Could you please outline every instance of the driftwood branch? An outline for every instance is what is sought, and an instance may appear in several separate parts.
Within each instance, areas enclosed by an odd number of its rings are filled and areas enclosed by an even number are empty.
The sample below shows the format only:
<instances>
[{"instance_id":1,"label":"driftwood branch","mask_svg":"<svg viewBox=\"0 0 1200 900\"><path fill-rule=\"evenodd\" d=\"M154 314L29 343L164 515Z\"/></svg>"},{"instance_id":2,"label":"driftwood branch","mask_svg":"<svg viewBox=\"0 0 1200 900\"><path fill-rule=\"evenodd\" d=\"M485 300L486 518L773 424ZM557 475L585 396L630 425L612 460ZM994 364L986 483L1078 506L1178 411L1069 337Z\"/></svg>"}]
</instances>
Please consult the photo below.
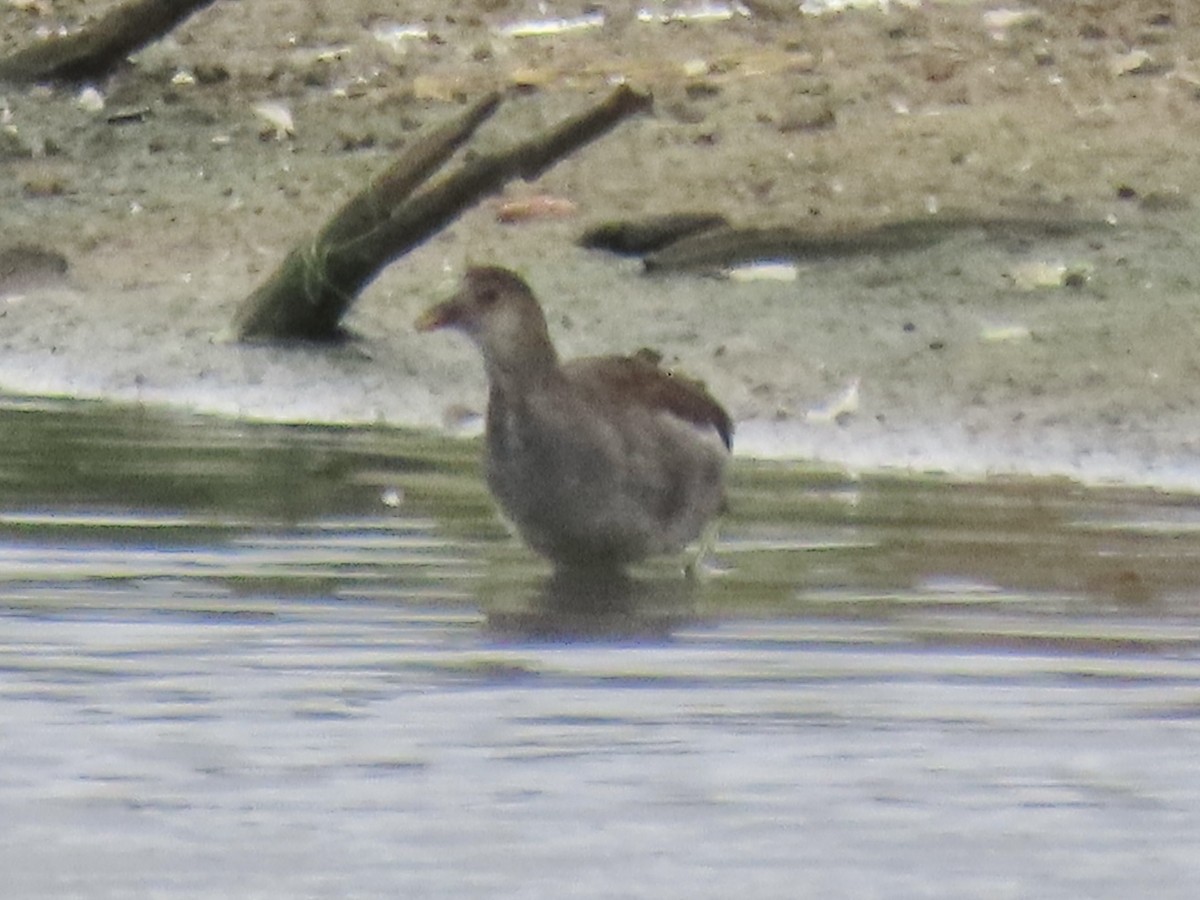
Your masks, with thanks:
<instances>
[{"instance_id":1,"label":"driftwood branch","mask_svg":"<svg viewBox=\"0 0 1200 900\"><path fill-rule=\"evenodd\" d=\"M395 208L401 204L451 157L500 106L500 94L492 93L480 99L457 118L426 135L422 136L386 170L375 177L365 189L353 198L329 220L317 238L319 245L334 246L361 236L389 219Z\"/></svg>"},{"instance_id":2,"label":"driftwood branch","mask_svg":"<svg viewBox=\"0 0 1200 900\"><path fill-rule=\"evenodd\" d=\"M0 80L21 82L82 81L104 76L132 53L172 30L175 26L195 12L212 4L215 0L131 0L110 10L107 14L66 35L53 35L0 60Z\"/></svg>"},{"instance_id":3,"label":"driftwood branch","mask_svg":"<svg viewBox=\"0 0 1200 900\"><path fill-rule=\"evenodd\" d=\"M981 217L950 212L935 218L927 216L870 226L846 223L831 226L813 226L735 227L720 215L700 213L677 213L603 223L586 231L577 242L582 246L629 256L642 256L646 272L663 273L687 271L713 274L744 265L768 261L815 261L866 255L883 256L920 250L966 232L981 232L988 240L1007 241L1062 237L1109 228L1103 221L1066 218L1051 212L1022 216Z\"/></svg>"},{"instance_id":4,"label":"driftwood branch","mask_svg":"<svg viewBox=\"0 0 1200 900\"><path fill-rule=\"evenodd\" d=\"M915 251L932 246L964 232L980 231L989 239L1048 237L1075 234L1106 227L1103 222L1042 217L1015 218L966 216L949 213L940 218L926 217L896 221L872 227L848 225L832 230L816 231L811 227L722 227L690 234L643 256L646 272L714 271L765 260L786 260L804 262L867 255L883 256Z\"/></svg>"},{"instance_id":5,"label":"driftwood branch","mask_svg":"<svg viewBox=\"0 0 1200 900\"><path fill-rule=\"evenodd\" d=\"M540 136L500 152L478 156L433 185L414 193L495 111L500 101L496 94L483 98L456 120L422 140L334 215L317 236L294 248L271 278L245 299L235 316L232 333L240 340L287 339L329 340L337 337L340 320L358 295L387 265L433 236L461 213L514 178L533 179L561 159L608 131L623 119L649 106L650 99L623 86L597 105Z\"/></svg>"}]
</instances>

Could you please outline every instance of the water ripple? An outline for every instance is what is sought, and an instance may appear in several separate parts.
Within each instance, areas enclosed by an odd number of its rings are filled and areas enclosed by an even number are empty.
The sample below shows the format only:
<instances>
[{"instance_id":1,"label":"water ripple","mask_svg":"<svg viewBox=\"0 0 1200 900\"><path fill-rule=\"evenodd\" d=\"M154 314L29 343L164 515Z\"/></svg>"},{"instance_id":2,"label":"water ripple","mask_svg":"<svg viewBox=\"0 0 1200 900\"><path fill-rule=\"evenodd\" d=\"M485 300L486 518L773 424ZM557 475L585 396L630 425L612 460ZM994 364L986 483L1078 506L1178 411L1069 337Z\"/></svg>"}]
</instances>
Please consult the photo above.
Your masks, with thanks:
<instances>
[{"instance_id":1,"label":"water ripple","mask_svg":"<svg viewBox=\"0 0 1200 900\"><path fill-rule=\"evenodd\" d=\"M1200 830L1200 566L1200 503L1192 496L1034 480L966 482L737 461L728 520L708 579L695 585L667 563L612 585L570 585L554 579L499 527L478 479L474 445L381 430L257 426L99 406L0 404L0 812L6 824L0 855L9 895L22 897L577 896L887 896L1190 897L1200 876L1194 841Z\"/></svg>"}]
</instances>

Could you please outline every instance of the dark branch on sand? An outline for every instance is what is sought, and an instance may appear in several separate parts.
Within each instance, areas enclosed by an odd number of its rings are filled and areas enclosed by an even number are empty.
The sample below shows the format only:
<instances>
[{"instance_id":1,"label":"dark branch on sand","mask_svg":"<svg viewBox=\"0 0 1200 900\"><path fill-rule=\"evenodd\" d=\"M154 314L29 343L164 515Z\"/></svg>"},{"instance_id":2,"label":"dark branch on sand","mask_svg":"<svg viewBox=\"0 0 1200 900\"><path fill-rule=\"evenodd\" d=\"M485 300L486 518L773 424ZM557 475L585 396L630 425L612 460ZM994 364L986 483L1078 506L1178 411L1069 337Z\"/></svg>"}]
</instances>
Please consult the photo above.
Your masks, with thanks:
<instances>
[{"instance_id":1,"label":"dark branch on sand","mask_svg":"<svg viewBox=\"0 0 1200 900\"><path fill-rule=\"evenodd\" d=\"M339 322L358 295L387 265L433 236L461 213L514 178L533 179L566 156L612 129L618 122L650 105L650 98L623 86L592 108L545 133L503 151L477 156L448 176L416 193L423 183L446 162L499 107L500 96L493 94L481 99L456 120L425 137L337 212L317 235L292 250L276 272L241 304L232 329L238 340L291 339L329 340L338 336Z\"/></svg>"},{"instance_id":2,"label":"dark branch on sand","mask_svg":"<svg viewBox=\"0 0 1200 900\"><path fill-rule=\"evenodd\" d=\"M132 53L167 33L193 13L212 4L215 0L131 0L110 10L107 14L66 35L53 35L19 50L0 61L0 80L31 83L56 81L75 82L101 77L111 71Z\"/></svg>"}]
</instances>

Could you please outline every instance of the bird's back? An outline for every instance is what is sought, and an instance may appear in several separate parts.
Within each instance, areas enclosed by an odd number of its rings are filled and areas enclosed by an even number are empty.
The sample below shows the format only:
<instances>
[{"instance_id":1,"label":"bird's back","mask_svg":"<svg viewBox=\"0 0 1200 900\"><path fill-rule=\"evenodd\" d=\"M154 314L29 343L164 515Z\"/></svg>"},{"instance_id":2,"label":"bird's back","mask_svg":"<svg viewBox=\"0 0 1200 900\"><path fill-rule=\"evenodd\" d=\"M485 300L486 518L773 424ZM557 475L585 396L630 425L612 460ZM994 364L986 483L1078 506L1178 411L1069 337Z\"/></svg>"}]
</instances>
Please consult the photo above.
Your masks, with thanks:
<instances>
[{"instance_id":1,"label":"bird's back","mask_svg":"<svg viewBox=\"0 0 1200 900\"><path fill-rule=\"evenodd\" d=\"M698 382L668 374L641 356L583 358L562 366L558 376L514 398L493 387L488 414L488 483L502 507L528 542L559 565L571 566L619 566L651 556L677 552L696 539L723 504L723 472L733 431L727 414Z\"/></svg>"}]
</instances>

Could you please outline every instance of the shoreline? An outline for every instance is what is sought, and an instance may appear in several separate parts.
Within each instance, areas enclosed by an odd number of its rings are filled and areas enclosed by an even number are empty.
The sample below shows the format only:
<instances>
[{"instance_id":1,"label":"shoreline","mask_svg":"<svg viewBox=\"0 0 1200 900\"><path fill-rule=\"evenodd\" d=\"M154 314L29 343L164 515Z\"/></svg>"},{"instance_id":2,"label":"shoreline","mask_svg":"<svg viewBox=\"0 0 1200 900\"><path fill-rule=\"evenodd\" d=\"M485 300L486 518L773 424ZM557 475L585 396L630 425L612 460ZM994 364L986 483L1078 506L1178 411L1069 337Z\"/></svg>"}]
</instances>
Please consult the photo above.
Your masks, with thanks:
<instances>
[{"instance_id":1,"label":"shoreline","mask_svg":"<svg viewBox=\"0 0 1200 900\"><path fill-rule=\"evenodd\" d=\"M104 85L105 110L86 110L74 90L14 89L4 94L8 155L0 158L8 235L70 265L0 290L0 391L131 403L252 420L376 424L458 434L486 402L481 367L462 341L411 333L416 313L449 293L466 265L492 263L519 270L542 300L563 357L657 348L668 365L705 381L739 424L739 456L813 461L846 469L1046 476L1200 491L1200 157L1180 151L1200 127L1200 23L1139 0L1082 11L1046 3L999 23L983 3L657 25L622 29L617 22L560 36L505 38L486 7L450 20L415 3L396 6L395 21L420 23L425 34L381 43L367 3L349 2L314 19L301 8L213 7ZM577 111L618 76L656 95L655 108L528 184L513 185L386 270L361 296L345 325L359 339L312 352L221 343L219 337L239 303L299 241L419 133L460 110L470 85L521 86L481 136L483 150ZM686 274L643 276L635 263L577 247L579 235L597 223L701 208L743 226L870 227L899 222L1051 215L1103 227L1059 235L957 233L911 251L804 263L780 280L731 281ZM498 204L544 195L563 201L564 217L498 222ZM256 105L287 106L295 133L265 133ZM31 21L11 11L0 19L11 46ZM191 82L174 76L219 63L227 77ZM145 118L112 125L110 110L147 108ZM296 41L247 43L246 34L291 34ZM505 7L514 21L533 9Z\"/></svg>"}]
</instances>

